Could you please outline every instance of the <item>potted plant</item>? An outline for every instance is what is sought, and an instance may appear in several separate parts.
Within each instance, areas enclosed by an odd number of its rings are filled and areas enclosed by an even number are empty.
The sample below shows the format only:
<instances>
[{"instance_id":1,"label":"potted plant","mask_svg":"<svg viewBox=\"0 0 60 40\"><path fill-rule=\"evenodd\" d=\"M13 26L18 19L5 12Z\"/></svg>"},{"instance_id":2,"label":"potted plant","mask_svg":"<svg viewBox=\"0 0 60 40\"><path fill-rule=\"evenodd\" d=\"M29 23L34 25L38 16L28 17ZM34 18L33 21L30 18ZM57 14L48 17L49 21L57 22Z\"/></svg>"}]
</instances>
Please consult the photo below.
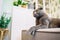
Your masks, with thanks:
<instances>
[{"instance_id":1,"label":"potted plant","mask_svg":"<svg viewBox=\"0 0 60 40\"><path fill-rule=\"evenodd\" d=\"M3 15L0 17L0 28L3 29L7 28L9 23L10 23L11 19L11 17L9 17L9 18Z\"/></svg>"},{"instance_id":2,"label":"potted plant","mask_svg":"<svg viewBox=\"0 0 60 40\"><path fill-rule=\"evenodd\" d=\"M29 3L28 2L24 2L21 0L16 0L18 1L14 1L13 4L15 6L19 6L25 8L27 7L25 6Z\"/></svg>"}]
</instances>

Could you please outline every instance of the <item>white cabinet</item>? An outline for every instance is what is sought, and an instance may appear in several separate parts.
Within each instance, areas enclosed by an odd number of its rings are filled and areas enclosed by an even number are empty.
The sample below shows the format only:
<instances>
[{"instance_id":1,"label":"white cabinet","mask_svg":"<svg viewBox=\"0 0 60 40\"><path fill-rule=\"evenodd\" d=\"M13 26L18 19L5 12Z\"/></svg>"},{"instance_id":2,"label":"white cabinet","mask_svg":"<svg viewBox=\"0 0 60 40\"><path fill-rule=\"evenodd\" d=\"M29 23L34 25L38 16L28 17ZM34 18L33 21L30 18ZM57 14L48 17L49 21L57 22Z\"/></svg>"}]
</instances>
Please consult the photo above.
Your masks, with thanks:
<instances>
[{"instance_id":1,"label":"white cabinet","mask_svg":"<svg viewBox=\"0 0 60 40\"><path fill-rule=\"evenodd\" d=\"M13 9L13 13L12 22L12 33L11 40L21 40L21 31L26 29L27 30L31 27L35 25L35 18L33 16L33 10L32 9L28 9L19 7L15 7L14 5Z\"/></svg>"}]
</instances>

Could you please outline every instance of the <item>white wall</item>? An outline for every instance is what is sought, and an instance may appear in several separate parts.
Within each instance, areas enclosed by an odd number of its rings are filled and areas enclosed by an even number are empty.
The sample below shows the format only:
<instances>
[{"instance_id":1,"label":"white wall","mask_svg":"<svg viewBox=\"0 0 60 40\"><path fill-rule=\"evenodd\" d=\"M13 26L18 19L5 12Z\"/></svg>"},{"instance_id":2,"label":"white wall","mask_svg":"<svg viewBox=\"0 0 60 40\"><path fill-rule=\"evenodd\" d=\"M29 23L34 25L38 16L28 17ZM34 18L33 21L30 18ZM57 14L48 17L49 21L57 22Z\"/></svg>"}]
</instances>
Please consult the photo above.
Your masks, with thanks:
<instances>
[{"instance_id":1,"label":"white wall","mask_svg":"<svg viewBox=\"0 0 60 40\"><path fill-rule=\"evenodd\" d=\"M1 17L2 9L2 0L0 0L0 15Z\"/></svg>"},{"instance_id":2,"label":"white wall","mask_svg":"<svg viewBox=\"0 0 60 40\"><path fill-rule=\"evenodd\" d=\"M0 10L1 8L0 12L1 10L0 14L2 15L4 13L8 14L6 16L8 17L12 15L12 10L13 2L12 4L13 0L0 0ZM8 35L6 36L4 40L10 40L10 34ZM9 31L9 34L11 31L11 26L12 28L11 24L11 22L8 27Z\"/></svg>"},{"instance_id":3,"label":"white wall","mask_svg":"<svg viewBox=\"0 0 60 40\"><path fill-rule=\"evenodd\" d=\"M27 30L31 27L35 25L35 19L32 14L33 10L31 9L27 9L19 7L13 7L13 14L12 21L13 19L12 24L12 33L11 40L21 40L21 31L23 30Z\"/></svg>"}]
</instances>

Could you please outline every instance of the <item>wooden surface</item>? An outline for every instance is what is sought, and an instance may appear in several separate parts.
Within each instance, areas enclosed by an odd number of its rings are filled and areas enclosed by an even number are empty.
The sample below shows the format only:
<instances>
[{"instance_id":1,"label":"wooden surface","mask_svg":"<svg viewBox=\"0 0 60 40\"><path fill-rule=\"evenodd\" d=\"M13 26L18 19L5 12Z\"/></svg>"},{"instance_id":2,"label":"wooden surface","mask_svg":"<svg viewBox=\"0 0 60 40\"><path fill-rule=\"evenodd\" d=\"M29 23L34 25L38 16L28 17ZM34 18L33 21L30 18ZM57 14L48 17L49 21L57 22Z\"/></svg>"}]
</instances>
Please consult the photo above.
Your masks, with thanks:
<instances>
[{"instance_id":1,"label":"wooden surface","mask_svg":"<svg viewBox=\"0 0 60 40\"><path fill-rule=\"evenodd\" d=\"M8 34L8 29L0 29L0 40L3 40L6 34Z\"/></svg>"},{"instance_id":2,"label":"wooden surface","mask_svg":"<svg viewBox=\"0 0 60 40\"><path fill-rule=\"evenodd\" d=\"M40 29L36 31L45 32L60 32L60 28L49 28L47 29Z\"/></svg>"},{"instance_id":3,"label":"wooden surface","mask_svg":"<svg viewBox=\"0 0 60 40\"><path fill-rule=\"evenodd\" d=\"M22 40L60 40L60 32L50 32L44 31L46 32L42 31L37 31L35 36L34 37L28 34L26 30L22 30L22 34L21 37L22 35Z\"/></svg>"}]
</instances>

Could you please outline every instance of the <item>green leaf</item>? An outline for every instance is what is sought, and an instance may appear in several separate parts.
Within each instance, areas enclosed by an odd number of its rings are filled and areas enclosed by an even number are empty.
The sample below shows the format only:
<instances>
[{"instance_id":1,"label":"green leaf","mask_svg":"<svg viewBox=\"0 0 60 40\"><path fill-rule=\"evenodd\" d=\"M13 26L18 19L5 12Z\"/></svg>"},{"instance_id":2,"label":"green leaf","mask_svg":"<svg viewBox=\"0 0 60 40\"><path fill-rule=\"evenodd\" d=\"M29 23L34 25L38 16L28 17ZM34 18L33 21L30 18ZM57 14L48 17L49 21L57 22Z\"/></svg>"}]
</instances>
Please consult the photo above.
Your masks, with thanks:
<instances>
[{"instance_id":1,"label":"green leaf","mask_svg":"<svg viewBox=\"0 0 60 40\"><path fill-rule=\"evenodd\" d=\"M16 2L13 2L14 7L15 6L18 6L18 2L14 1Z\"/></svg>"},{"instance_id":2,"label":"green leaf","mask_svg":"<svg viewBox=\"0 0 60 40\"><path fill-rule=\"evenodd\" d=\"M21 5L22 4L22 0L18 0L18 5Z\"/></svg>"},{"instance_id":3,"label":"green leaf","mask_svg":"<svg viewBox=\"0 0 60 40\"><path fill-rule=\"evenodd\" d=\"M4 15L2 15L0 19L0 28L7 28L10 21L11 21L11 17L7 18L6 19Z\"/></svg>"}]
</instances>

